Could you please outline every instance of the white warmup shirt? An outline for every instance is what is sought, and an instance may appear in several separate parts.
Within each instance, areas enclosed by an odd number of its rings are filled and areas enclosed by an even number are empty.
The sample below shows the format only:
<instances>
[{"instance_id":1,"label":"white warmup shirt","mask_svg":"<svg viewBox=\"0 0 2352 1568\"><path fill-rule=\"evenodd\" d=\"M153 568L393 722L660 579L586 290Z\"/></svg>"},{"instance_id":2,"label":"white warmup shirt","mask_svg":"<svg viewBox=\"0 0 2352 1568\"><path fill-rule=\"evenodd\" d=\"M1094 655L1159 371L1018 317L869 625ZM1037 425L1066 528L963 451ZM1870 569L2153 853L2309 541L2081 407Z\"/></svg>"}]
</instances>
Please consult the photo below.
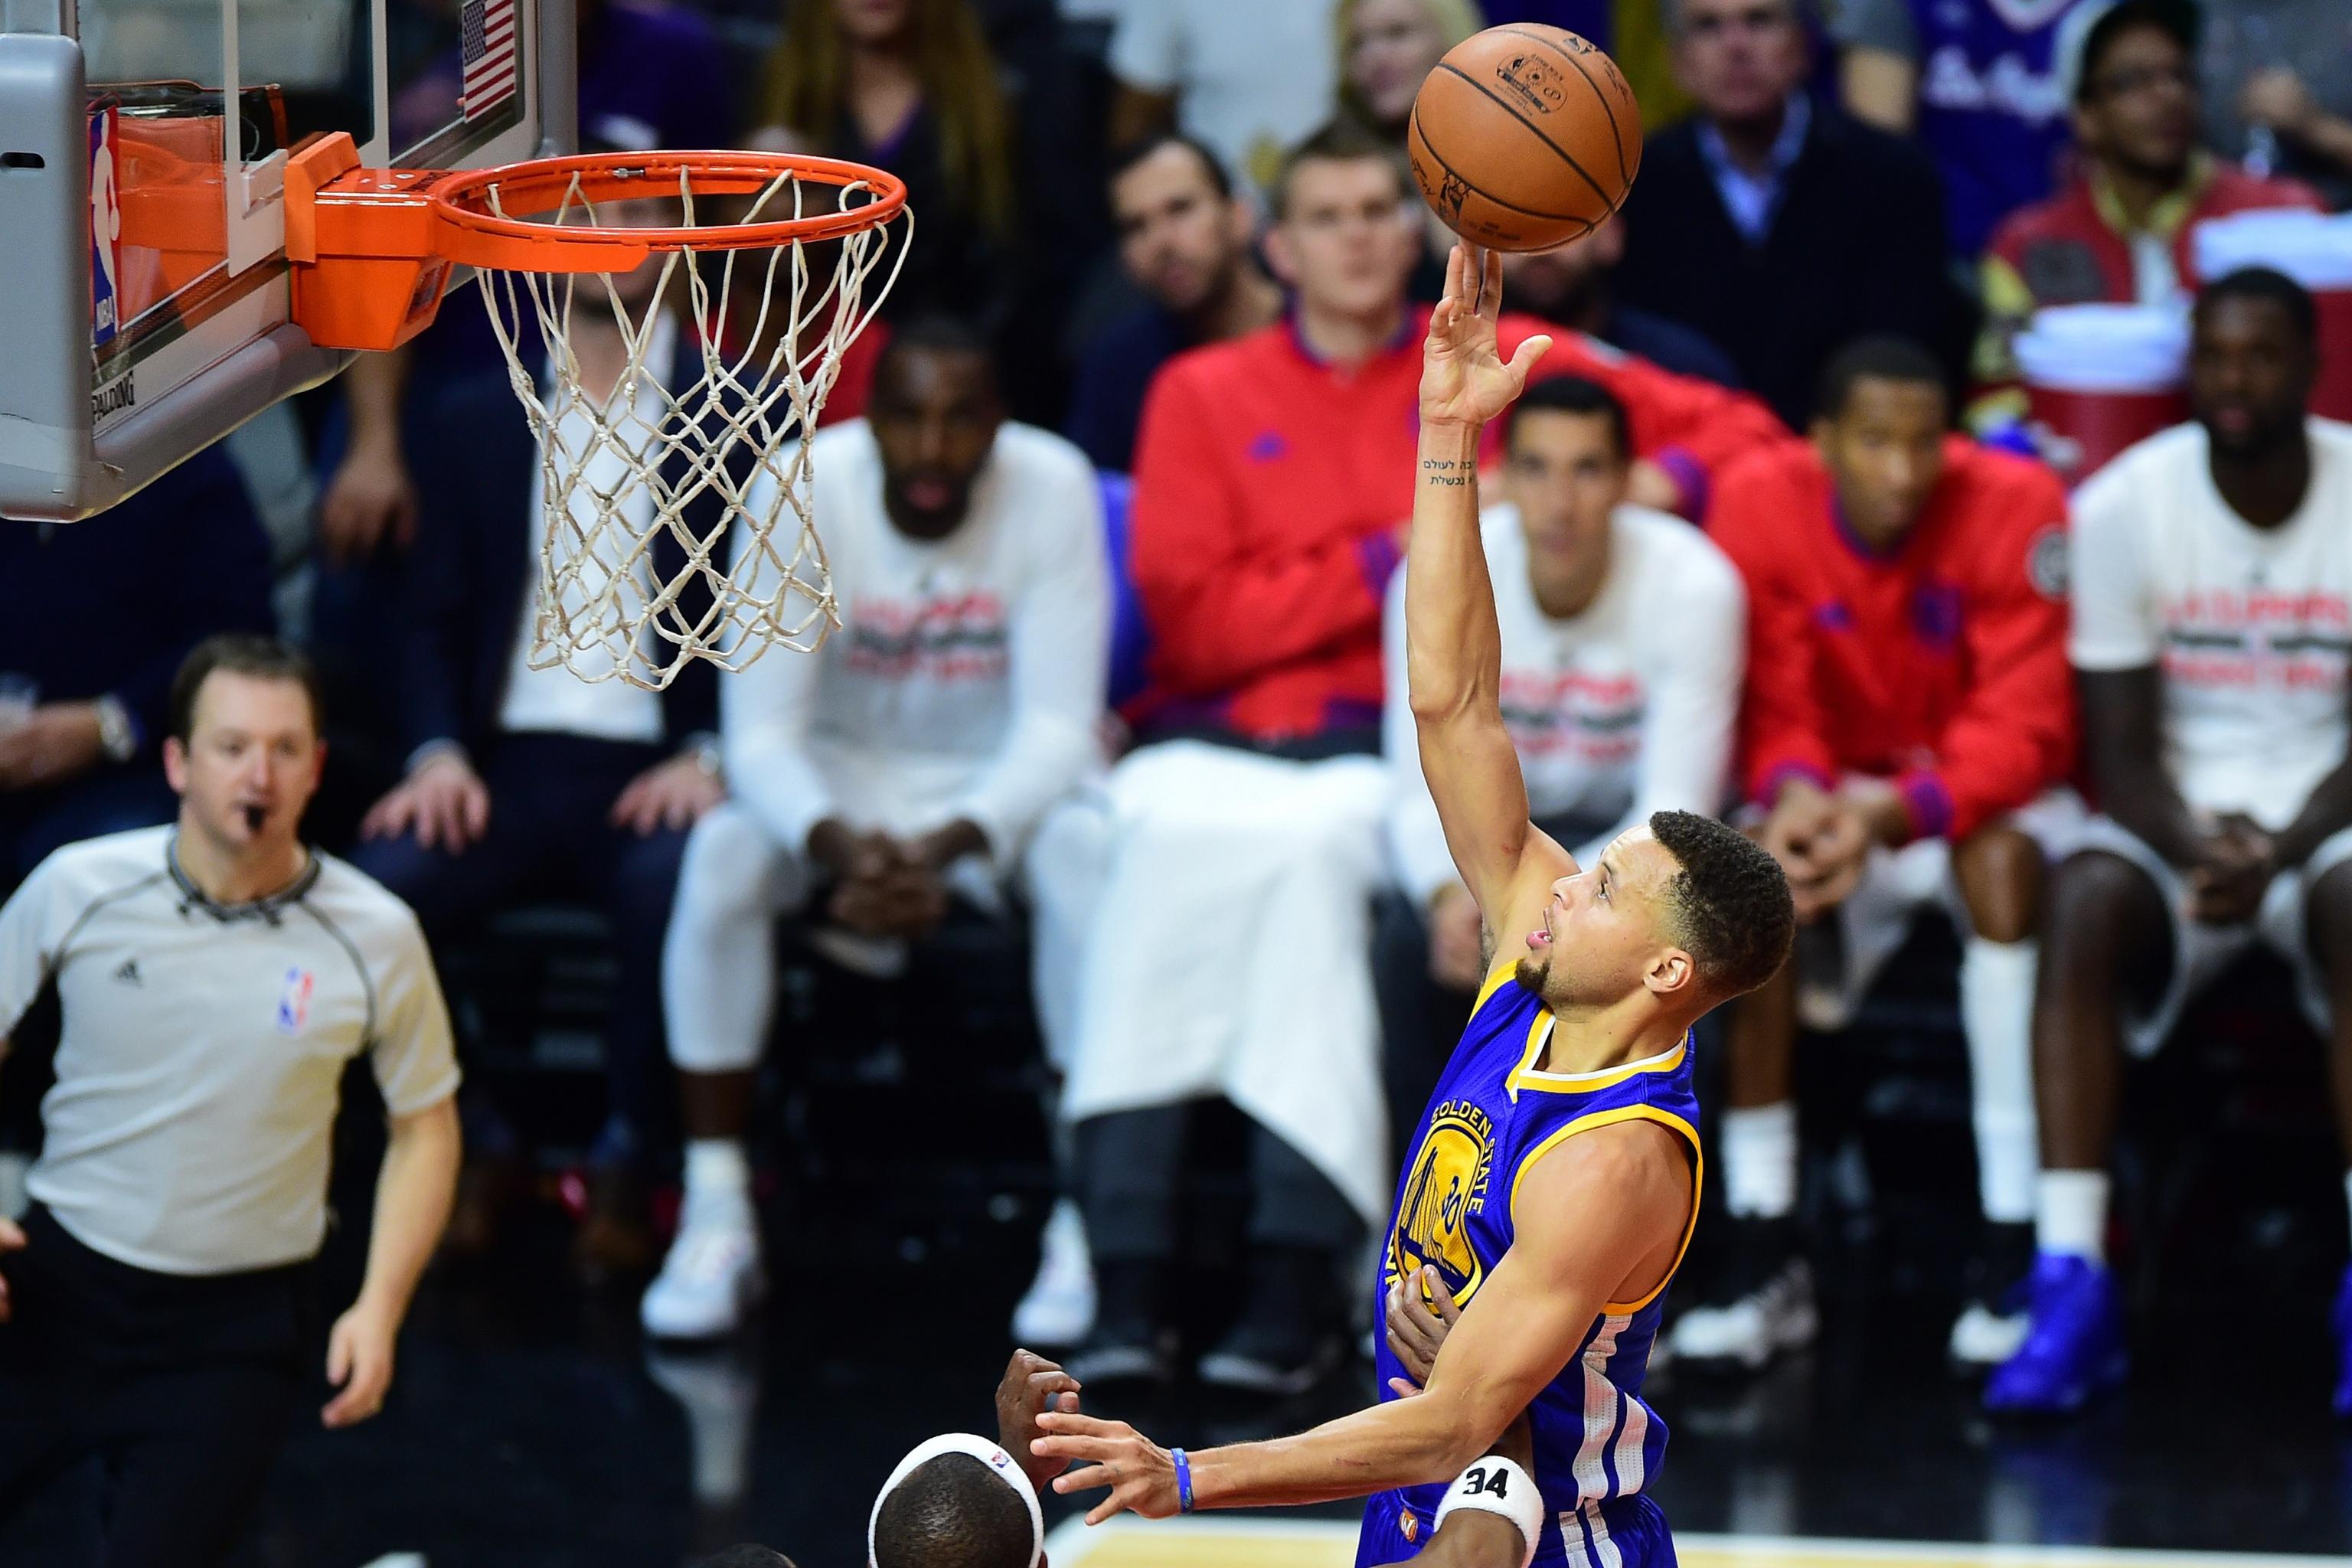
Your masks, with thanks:
<instances>
[{"instance_id":1,"label":"white warmup shirt","mask_svg":"<svg viewBox=\"0 0 2352 1568\"><path fill-rule=\"evenodd\" d=\"M1143 92L1175 95L1181 128L1214 150L1234 179L1270 189L1285 153L1332 117L1338 81L1331 0L1127 0L1109 44L1108 67L1118 80Z\"/></svg>"},{"instance_id":2,"label":"white warmup shirt","mask_svg":"<svg viewBox=\"0 0 2352 1568\"><path fill-rule=\"evenodd\" d=\"M554 417L554 459L560 473L579 466L579 477L569 491L571 511L583 534L596 526L594 495L617 495L616 515L633 536L643 537L652 525L656 496L640 475L670 406L662 386L674 363L679 330L674 316L663 310L651 324L641 370L616 390L614 401L628 395L630 406L594 411L577 399L562 400L543 376L541 393ZM590 680L562 664L536 669L530 664L543 592L538 550L545 530L547 464L541 462L532 470L527 510L531 556L499 717L499 729L511 732L557 732L616 742L658 744L665 736L660 695L617 679ZM624 559L623 541L608 533L578 574L565 577L566 612L579 616L611 589L611 572L601 563ZM632 561L633 582L620 589L620 601L632 614L643 608L655 590L649 551ZM593 281L582 309L612 310ZM592 674L610 664L583 665Z\"/></svg>"},{"instance_id":3,"label":"white warmup shirt","mask_svg":"<svg viewBox=\"0 0 2352 1568\"><path fill-rule=\"evenodd\" d=\"M1725 798L1744 667L1745 595L1736 570L1716 545L1687 521L1645 508L1624 504L1612 514L1610 565L1600 594L1581 614L1562 621L1545 616L1532 588L1526 540L1515 508L1504 504L1485 511L1481 529L1501 630L1501 706L1525 774L1531 815L1539 818L1568 814L1613 824L1591 843L1567 847L1587 866L1613 836L1663 808L1715 814ZM1408 696L1403 574L1391 585L1386 616L1384 746L1395 782L1388 834L1400 883L1419 906L1458 878L1423 776Z\"/></svg>"},{"instance_id":4,"label":"white warmup shirt","mask_svg":"<svg viewBox=\"0 0 2352 1568\"><path fill-rule=\"evenodd\" d=\"M880 450L862 418L822 430L812 443L812 511L824 542L843 623L817 654L774 653L721 682L721 736L730 787L778 843L798 853L817 822L835 815L858 826L907 835L969 817L985 832L997 866L1010 867L1044 810L1097 764L1107 677L1110 596L1097 480L1081 451L1056 435L1016 423L1002 426L958 530L930 543L901 535L884 511Z\"/></svg>"},{"instance_id":5,"label":"white warmup shirt","mask_svg":"<svg viewBox=\"0 0 2352 1568\"><path fill-rule=\"evenodd\" d=\"M2186 804L2201 812L2242 811L2273 831L2293 821L2319 781L2347 755L2347 656L2352 656L2352 426L2317 418L2307 421L2314 470L2300 510L2276 529L2254 529L2228 507L2210 479L2206 430L2193 422L2156 435L2126 451L2075 492L2072 536L2072 663L2088 672L2160 668L2163 757Z\"/></svg>"},{"instance_id":6,"label":"white warmup shirt","mask_svg":"<svg viewBox=\"0 0 2352 1568\"><path fill-rule=\"evenodd\" d=\"M45 1148L27 1188L79 1241L118 1262L175 1276L212 1275L276 1267L313 1256L323 1239L331 1131L345 1064L364 1051L393 1116L422 1111L453 1094L459 1081L446 1012L422 932L407 906L347 863L314 852L310 868L285 891L256 903L215 907L177 871L170 826L124 832L65 847L44 861L0 911L0 1032L15 1026L46 983L56 982L64 1016L54 1085L43 1101Z\"/></svg>"}]
</instances>

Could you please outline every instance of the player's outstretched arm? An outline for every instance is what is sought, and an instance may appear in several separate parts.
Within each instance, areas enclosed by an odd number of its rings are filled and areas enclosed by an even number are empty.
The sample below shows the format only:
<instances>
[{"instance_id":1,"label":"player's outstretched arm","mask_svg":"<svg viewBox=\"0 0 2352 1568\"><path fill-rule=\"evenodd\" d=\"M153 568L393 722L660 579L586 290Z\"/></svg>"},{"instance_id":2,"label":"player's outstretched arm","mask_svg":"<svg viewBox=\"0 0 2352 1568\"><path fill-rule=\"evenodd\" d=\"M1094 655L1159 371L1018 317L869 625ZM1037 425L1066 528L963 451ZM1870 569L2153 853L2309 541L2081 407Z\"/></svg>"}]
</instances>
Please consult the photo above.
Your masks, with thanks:
<instances>
[{"instance_id":1,"label":"player's outstretched arm","mask_svg":"<svg viewBox=\"0 0 2352 1568\"><path fill-rule=\"evenodd\" d=\"M1394 1487L1449 1480L1484 1453L1571 1358L1604 1305L1665 1275L1693 1202L1689 1162L1675 1135L1653 1121L1630 1121L1580 1134L1523 1170L1512 1199L1516 1240L1451 1328L1424 1393L1363 1410L1291 1437L1190 1453L1187 1467L1194 1509L1280 1506L1356 1498ZM1087 1513L1091 1524L1129 1510L1151 1519L1177 1513L1183 1500L1171 1450L1162 1449L1125 1424L1046 1412L1037 1421L1047 1436L1032 1446L1042 1456L1088 1463L1053 1482L1065 1495L1109 1487L1112 1494Z\"/></svg>"},{"instance_id":2,"label":"player's outstretched arm","mask_svg":"<svg viewBox=\"0 0 2352 1568\"><path fill-rule=\"evenodd\" d=\"M1480 535L1476 462L1481 430L1519 395L1530 368L1551 345L1548 336L1531 337L1505 363L1496 349L1502 273L1498 256L1457 244L1449 259L1446 291L1431 320L1419 397L1420 431L1405 595L1408 689L1423 771L1457 868L1492 927L1507 908L1533 833L1521 769L1499 709L1500 632Z\"/></svg>"}]
</instances>

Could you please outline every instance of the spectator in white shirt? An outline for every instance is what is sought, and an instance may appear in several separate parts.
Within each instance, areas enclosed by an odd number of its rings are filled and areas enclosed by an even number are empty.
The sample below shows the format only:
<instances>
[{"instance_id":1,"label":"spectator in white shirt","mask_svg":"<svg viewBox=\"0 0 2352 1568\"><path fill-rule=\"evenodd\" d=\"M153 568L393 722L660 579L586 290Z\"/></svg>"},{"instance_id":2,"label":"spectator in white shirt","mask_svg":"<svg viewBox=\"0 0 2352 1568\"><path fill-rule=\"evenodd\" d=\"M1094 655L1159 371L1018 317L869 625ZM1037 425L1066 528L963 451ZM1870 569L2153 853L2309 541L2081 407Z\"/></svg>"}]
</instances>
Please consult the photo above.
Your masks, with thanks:
<instances>
[{"instance_id":1,"label":"spectator in white shirt","mask_svg":"<svg viewBox=\"0 0 2352 1568\"><path fill-rule=\"evenodd\" d=\"M900 326L877 366L867 416L821 432L812 453L814 515L825 541L842 625L816 654L774 653L721 684L721 737L735 797L700 821L688 846L665 958L664 994L686 1135L686 1201L678 1237L642 1309L648 1331L670 1339L725 1334L764 1290L743 1144L775 988L773 916L803 911L824 951L887 973L946 916L951 897L998 913L1016 876L1032 887L1066 870L1027 849L1045 810L1097 766L1108 659L1109 587L1097 479L1082 454L1059 436L1005 420L994 367L982 339L950 321ZM1038 1007L1051 1052L1073 964L1043 930L1037 942Z\"/></svg>"},{"instance_id":2,"label":"spectator in white shirt","mask_svg":"<svg viewBox=\"0 0 2352 1568\"><path fill-rule=\"evenodd\" d=\"M2121 1291L2105 1258L2111 1155L2123 1052L2146 1057L2161 1047L2188 1000L2248 945L2267 945L2294 965L2302 1008L2327 1034L2338 1135L2352 1152L2352 426L2305 414L2317 363L2315 303L2297 284L2269 269L2247 268L2209 283L2195 305L2189 391L2197 418L2131 447L2077 492L2072 547L2072 662L2078 675L2086 757L2101 809L2053 879L2033 1027L2041 1153L2030 1333L1987 1385L1987 1404L2000 1411L2073 1411L2119 1379L2125 1368ZM2352 1268L2346 1271L2334 1318L2342 1356L2334 1408L2352 1416Z\"/></svg>"},{"instance_id":3,"label":"spectator in white shirt","mask_svg":"<svg viewBox=\"0 0 2352 1568\"><path fill-rule=\"evenodd\" d=\"M1117 149L1171 125L1211 148L1223 164L1262 192L1271 188L1286 152L1331 118L1338 81L1332 31L1333 0L1129 0L1110 42L1108 63L1117 89L1110 117L1110 144Z\"/></svg>"},{"instance_id":4,"label":"spectator in white shirt","mask_svg":"<svg viewBox=\"0 0 2352 1568\"><path fill-rule=\"evenodd\" d=\"M1502 630L1502 709L1520 758L1533 819L1590 865L1614 835L1663 808L1713 814L1723 805L1744 665L1745 595L1734 566L1704 534L1679 519L1625 500L1630 461L1625 409L1607 390L1579 377L1536 382L1507 415L1500 503L1486 512L1482 531ZM1482 932L1476 907L1458 878L1422 772L1404 685L1402 574L1391 584L1386 616L1384 747L1395 782L1387 830L1400 889L1381 900L1375 959L1393 1149L1403 1147L1451 1048L1481 974Z\"/></svg>"}]
</instances>

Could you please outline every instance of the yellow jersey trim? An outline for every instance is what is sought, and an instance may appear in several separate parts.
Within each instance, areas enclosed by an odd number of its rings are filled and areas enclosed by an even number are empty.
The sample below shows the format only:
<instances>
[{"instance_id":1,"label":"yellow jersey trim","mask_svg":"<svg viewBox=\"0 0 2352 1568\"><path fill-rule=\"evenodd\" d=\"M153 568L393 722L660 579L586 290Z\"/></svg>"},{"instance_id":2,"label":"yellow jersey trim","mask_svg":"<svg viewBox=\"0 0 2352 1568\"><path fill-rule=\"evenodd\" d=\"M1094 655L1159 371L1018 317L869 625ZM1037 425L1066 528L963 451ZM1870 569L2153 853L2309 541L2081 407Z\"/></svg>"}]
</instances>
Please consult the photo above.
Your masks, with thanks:
<instances>
[{"instance_id":1,"label":"yellow jersey trim","mask_svg":"<svg viewBox=\"0 0 2352 1568\"><path fill-rule=\"evenodd\" d=\"M1512 1180L1509 1200L1516 1227L1516 1197L1520 1185L1536 1163L1570 1137L1606 1126L1641 1119L1663 1124L1685 1138L1691 1146L1693 1187L1689 1215L1673 1261L1657 1286L1636 1301L1605 1303L1601 1310L1604 1314L1629 1314L1644 1309L1661 1295L1678 1270L1695 1232L1704 1176L1704 1155L1697 1131L1685 1120L1669 1111L1643 1104L1593 1112L1575 1119L1553 1132L1521 1157Z\"/></svg>"},{"instance_id":2,"label":"yellow jersey trim","mask_svg":"<svg viewBox=\"0 0 2352 1568\"><path fill-rule=\"evenodd\" d=\"M1610 1087L1641 1074L1670 1072L1679 1068L1689 1047L1687 1036L1668 1052L1616 1067L1582 1073L1565 1074L1536 1070L1532 1065L1542 1052L1546 1032L1554 1021L1547 1011L1531 1026L1528 1043L1519 1066L1507 1076L1505 1087L1515 1100L1520 1088L1552 1093L1587 1093Z\"/></svg>"},{"instance_id":3,"label":"yellow jersey trim","mask_svg":"<svg viewBox=\"0 0 2352 1568\"><path fill-rule=\"evenodd\" d=\"M1516 976L1517 961L1499 965L1489 974L1480 987L1474 1003L1473 1016L1503 987Z\"/></svg>"}]
</instances>

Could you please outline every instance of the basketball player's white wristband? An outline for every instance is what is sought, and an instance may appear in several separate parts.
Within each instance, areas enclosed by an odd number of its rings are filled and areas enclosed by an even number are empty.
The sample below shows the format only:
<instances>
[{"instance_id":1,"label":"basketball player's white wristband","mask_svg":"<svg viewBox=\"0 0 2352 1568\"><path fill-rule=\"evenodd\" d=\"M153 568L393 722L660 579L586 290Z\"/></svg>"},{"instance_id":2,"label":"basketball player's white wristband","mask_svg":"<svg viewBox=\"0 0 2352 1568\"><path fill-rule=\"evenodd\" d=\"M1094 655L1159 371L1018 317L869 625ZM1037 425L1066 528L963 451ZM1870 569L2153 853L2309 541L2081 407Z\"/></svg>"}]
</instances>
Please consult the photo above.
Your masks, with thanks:
<instances>
[{"instance_id":1,"label":"basketball player's white wristband","mask_svg":"<svg viewBox=\"0 0 2352 1568\"><path fill-rule=\"evenodd\" d=\"M1448 1517L1456 1510L1470 1510L1490 1512L1508 1520L1518 1529L1526 1544L1521 1568L1529 1568L1542 1527L1545 1508L1535 1480L1516 1461L1488 1454L1465 1469L1449 1489L1434 1516L1433 1530L1442 1530Z\"/></svg>"}]
</instances>

